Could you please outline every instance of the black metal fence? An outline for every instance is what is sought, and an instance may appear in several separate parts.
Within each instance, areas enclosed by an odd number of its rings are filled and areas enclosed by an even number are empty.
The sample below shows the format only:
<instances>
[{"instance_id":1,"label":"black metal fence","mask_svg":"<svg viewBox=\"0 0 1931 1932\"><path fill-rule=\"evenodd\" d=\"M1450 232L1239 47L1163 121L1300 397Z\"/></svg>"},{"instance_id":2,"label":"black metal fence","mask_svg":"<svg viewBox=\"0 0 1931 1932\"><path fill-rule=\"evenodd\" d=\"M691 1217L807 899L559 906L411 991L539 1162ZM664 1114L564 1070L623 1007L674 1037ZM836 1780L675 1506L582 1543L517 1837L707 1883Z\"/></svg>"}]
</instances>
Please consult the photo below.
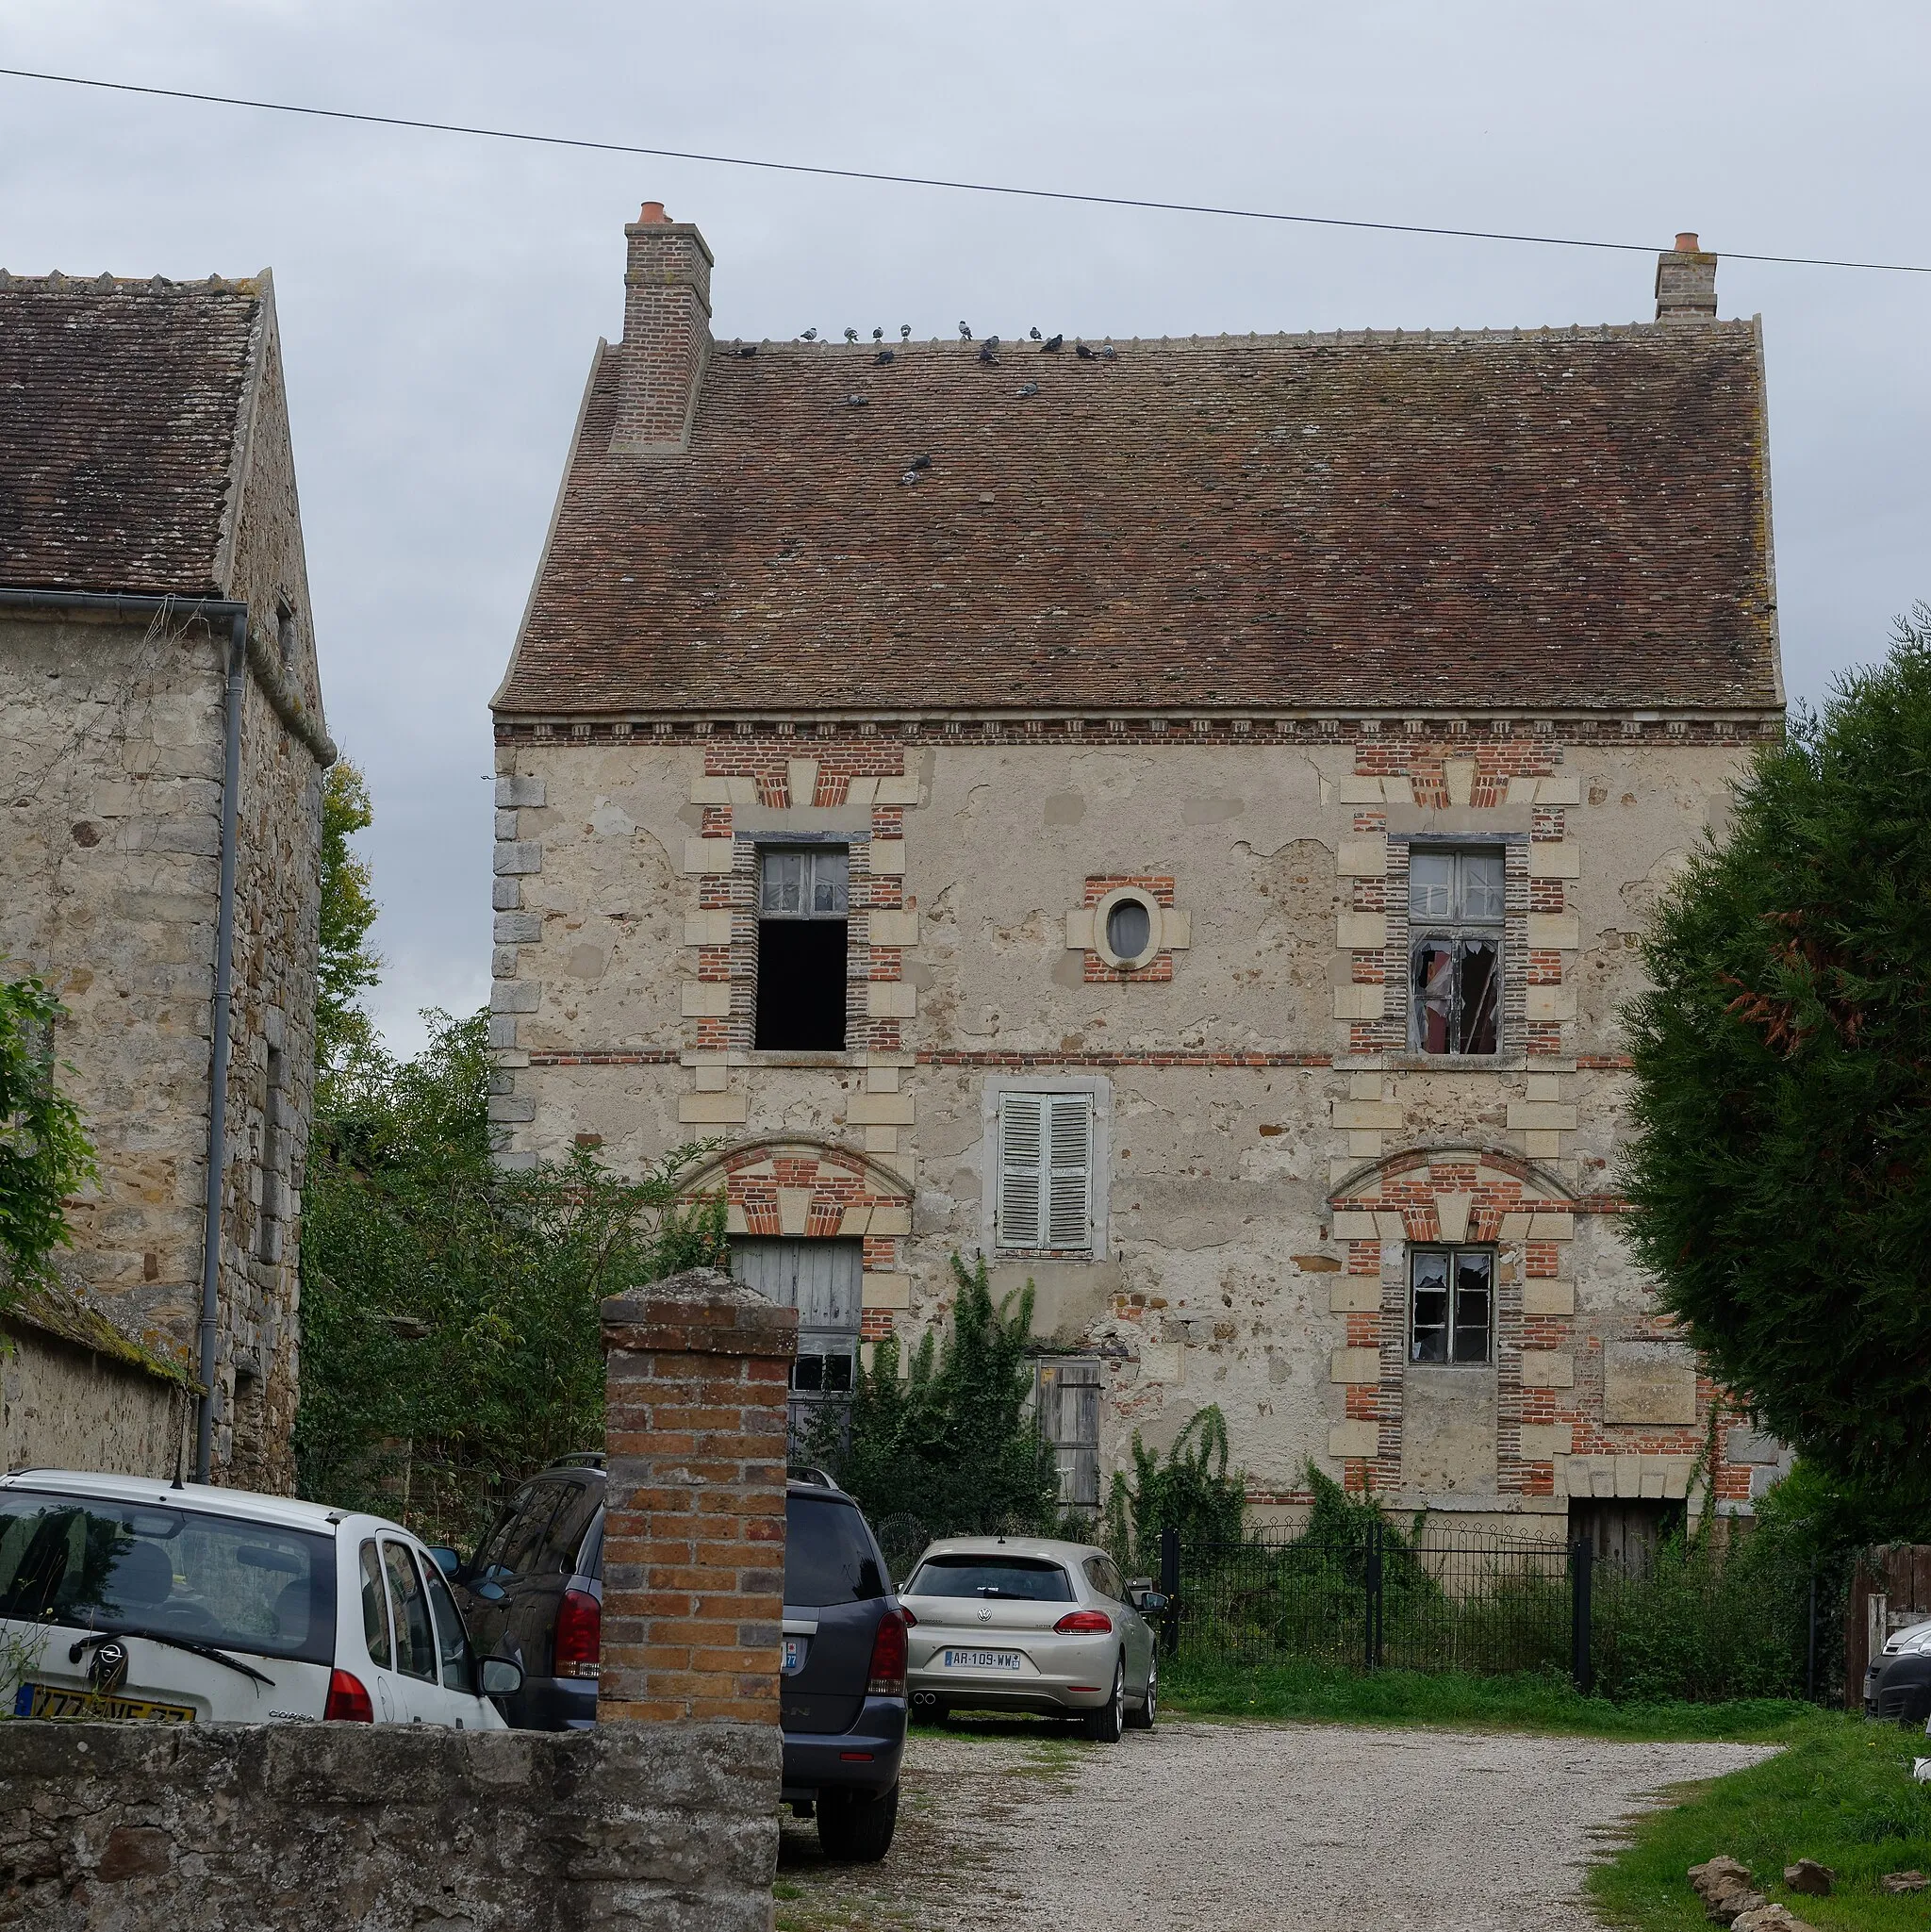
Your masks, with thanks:
<instances>
[{"instance_id":1,"label":"black metal fence","mask_svg":"<svg viewBox=\"0 0 1931 1932\"><path fill-rule=\"evenodd\" d=\"M1174 1605L1164 1628L1167 1646L1187 1661L1253 1665L1305 1662L1356 1669L1567 1676L1581 1690L1629 1698L1816 1695L1831 1679L1829 1613L1807 1580L1703 1546L1668 1548L1639 1568L1597 1559L1590 1544L1426 1524L1411 1531L1363 1511L1358 1521L1252 1532L1235 1546L1186 1548L1174 1531L1163 1539L1162 1584Z\"/></svg>"}]
</instances>

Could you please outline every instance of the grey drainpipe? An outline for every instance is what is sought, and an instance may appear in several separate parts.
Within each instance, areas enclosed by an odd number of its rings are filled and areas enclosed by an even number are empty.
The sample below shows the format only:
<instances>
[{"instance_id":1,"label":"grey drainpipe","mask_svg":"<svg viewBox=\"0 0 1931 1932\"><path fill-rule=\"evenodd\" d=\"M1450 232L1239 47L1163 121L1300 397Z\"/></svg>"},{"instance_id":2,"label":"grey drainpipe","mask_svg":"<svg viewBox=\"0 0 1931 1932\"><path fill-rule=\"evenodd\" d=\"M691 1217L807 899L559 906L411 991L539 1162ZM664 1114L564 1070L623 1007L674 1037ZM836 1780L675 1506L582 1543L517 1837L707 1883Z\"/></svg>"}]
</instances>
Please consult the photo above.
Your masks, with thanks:
<instances>
[{"instance_id":1,"label":"grey drainpipe","mask_svg":"<svg viewBox=\"0 0 1931 1932\"><path fill-rule=\"evenodd\" d=\"M203 619L213 628L223 618L229 621L230 639L225 684L225 731L217 938L209 1096L209 1126L198 1356L199 1396L196 1432L195 1480L206 1483L211 1475L214 1374L216 1363L227 1073L230 1035L239 746L249 626L248 605L239 602L0 587L0 607L45 611L78 610L128 618Z\"/></svg>"},{"instance_id":2,"label":"grey drainpipe","mask_svg":"<svg viewBox=\"0 0 1931 1932\"><path fill-rule=\"evenodd\" d=\"M225 732L206 1183L198 1362L198 1377L203 1386L197 1415L195 1481L206 1484L210 1478L219 1306L219 1273L225 1146L225 1106L230 1046L234 901L237 862L240 735L247 662L248 612L245 603L232 617L225 705Z\"/></svg>"}]
</instances>

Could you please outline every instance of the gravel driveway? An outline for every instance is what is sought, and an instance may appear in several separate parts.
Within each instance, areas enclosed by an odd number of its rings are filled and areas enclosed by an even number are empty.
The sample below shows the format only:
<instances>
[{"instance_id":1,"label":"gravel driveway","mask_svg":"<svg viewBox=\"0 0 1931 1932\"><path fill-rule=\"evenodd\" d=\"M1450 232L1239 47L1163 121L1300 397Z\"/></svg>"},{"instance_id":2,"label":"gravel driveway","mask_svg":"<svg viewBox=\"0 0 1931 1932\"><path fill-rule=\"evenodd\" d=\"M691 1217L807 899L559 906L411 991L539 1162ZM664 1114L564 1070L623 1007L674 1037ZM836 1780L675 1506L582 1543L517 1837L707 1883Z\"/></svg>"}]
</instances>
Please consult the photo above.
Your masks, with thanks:
<instances>
[{"instance_id":1,"label":"gravel driveway","mask_svg":"<svg viewBox=\"0 0 1931 1932\"><path fill-rule=\"evenodd\" d=\"M1623 1818L1659 1801L1659 1788L1735 1771L1770 1754L1765 1747L1718 1743L1653 1743L1293 1725L1164 1722L1152 1736L1131 1733L1116 1746L1093 1746L1027 1725L969 1725L913 1737L898 1842L882 1868L826 1867L808 1826L785 1823L777 1924L785 1932L849 1926L972 1932L1115 1932L1123 1924L1231 1932L1409 1928L1432 1932L1593 1932L1597 1923L1581 1900L1582 1871Z\"/></svg>"}]
</instances>

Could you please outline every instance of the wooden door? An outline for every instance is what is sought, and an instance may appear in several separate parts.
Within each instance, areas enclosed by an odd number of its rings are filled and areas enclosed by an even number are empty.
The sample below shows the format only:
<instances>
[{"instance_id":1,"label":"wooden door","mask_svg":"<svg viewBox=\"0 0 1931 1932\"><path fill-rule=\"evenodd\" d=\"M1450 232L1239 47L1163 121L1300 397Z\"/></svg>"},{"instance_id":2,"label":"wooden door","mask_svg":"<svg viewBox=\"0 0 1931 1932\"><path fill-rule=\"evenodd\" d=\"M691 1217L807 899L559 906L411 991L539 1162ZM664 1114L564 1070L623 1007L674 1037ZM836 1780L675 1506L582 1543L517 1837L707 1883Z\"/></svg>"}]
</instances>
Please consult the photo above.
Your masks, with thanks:
<instances>
[{"instance_id":1,"label":"wooden door","mask_svg":"<svg viewBox=\"0 0 1931 1932\"><path fill-rule=\"evenodd\" d=\"M731 1243L731 1270L734 1277L782 1305L799 1312L798 1354L793 1369L790 1417L794 1452L801 1445L824 1400L850 1395L855 1378L862 1309L862 1243L857 1241L742 1237Z\"/></svg>"},{"instance_id":2,"label":"wooden door","mask_svg":"<svg viewBox=\"0 0 1931 1932\"><path fill-rule=\"evenodd\" d=\"M1059 1473L1060 1501L1065 1508L1097 1511L1100 1506L1099 1407L1102 1385L1100 1364L1096 1359L1053 1358L1035 1364L1036 1412L1041 1432L1053 1449Z\"/></svg>"}]
</instances>

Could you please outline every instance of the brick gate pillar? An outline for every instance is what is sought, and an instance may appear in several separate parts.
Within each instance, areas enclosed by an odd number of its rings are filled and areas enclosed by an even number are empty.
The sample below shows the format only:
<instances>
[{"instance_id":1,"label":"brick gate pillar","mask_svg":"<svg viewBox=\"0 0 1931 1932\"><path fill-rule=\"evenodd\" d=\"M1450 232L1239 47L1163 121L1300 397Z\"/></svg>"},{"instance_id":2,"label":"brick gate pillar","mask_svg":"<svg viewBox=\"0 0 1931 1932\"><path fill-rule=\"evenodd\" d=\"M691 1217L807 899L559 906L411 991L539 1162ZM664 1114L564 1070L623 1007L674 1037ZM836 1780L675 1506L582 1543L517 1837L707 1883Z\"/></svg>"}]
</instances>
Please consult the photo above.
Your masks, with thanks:
<instances>
[{"instance_id":1,"label":"brick gate pillar","mask_svg":"<svg viewBox=\"0 0 1931 1932\"><path fill-rule=\"evenodd\" d=\"M784 1547L788 1381L796 1346L797 1315L718 1271L700 1268L602 1303L607 1466L599 1722L718 1721L778 1724Z\"/></svg>"}]
</instances>

